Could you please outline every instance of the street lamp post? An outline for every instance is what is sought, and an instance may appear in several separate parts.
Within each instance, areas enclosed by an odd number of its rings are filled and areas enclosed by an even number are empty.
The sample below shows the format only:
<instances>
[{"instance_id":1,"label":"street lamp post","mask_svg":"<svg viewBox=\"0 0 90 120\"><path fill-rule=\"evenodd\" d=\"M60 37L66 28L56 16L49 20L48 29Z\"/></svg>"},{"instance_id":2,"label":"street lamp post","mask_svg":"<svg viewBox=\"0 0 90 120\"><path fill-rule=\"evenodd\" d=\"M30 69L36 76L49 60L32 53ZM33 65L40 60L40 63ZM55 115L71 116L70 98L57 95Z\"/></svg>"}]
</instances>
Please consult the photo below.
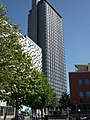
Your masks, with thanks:
<instances>
[{"instance_id":1,"label":"street lamp post","mask_svg":"<svg viewBox=\"0 0 90 120\"><path fill-rule=\"evenodd\" d=\"M67 108L68 120L69 120L69 107L67 107Z\"/></svg>"},{"instance_id":2,"label":"street lamp post","mask_svg":"<svg viewBox=\"0 0 90 120\"><path fill-rule=\"evenodd\" d=\"M78 109L79 116L79 120L80 120L80 115L81 109Z\"/></svg>"},{"instance_id":3,"label":"street lamp post","mask_svg":"<svg viewBox=\"0 0 90 120\"><path fill-rule=\"evenodd\" d=\"M76 113L77 115L77 104L75 104Z\"/></svg>"}]
</instances>

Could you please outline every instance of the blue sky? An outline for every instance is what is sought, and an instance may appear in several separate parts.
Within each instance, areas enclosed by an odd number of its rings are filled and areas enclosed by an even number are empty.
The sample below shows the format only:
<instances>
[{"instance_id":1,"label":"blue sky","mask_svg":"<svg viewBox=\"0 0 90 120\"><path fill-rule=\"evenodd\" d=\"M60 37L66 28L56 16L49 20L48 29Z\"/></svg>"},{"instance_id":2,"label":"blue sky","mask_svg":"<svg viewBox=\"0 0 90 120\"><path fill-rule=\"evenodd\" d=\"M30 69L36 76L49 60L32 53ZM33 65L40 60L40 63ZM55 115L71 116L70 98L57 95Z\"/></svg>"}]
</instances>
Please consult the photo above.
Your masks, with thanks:
<instances>
[{"instance_id":1,"label":"blue sky","mask_svg":"<svg viewBox=\"0 0 90 120\"><path fill-rule=\"evenodd\" d=\"M68 72L72 72L76 70L75 69L74 65L77 64L85 64L90 63L90 0L48 0L57 11L62 15L63 23L64 40L65 48L66 67L67 77L67 82L68 80ZM28 12L31 8L31 1L33 0L1 0L7 7L7 14L11 19L14 24L19 24L20 26L21 31L23 35L26 35L27 33L28 16ZM68 92L69 90L69 85L68 87Z\"/></svg>"}]
</instances>

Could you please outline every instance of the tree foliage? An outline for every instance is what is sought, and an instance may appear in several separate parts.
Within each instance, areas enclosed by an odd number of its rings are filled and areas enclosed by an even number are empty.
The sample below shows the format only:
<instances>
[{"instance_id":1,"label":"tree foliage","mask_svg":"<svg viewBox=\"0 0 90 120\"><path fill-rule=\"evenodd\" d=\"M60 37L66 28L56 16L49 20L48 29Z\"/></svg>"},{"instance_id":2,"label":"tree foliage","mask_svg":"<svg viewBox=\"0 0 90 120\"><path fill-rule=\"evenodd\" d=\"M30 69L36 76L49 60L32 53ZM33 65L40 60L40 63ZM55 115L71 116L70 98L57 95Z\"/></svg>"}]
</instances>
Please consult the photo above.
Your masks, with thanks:
<instances>
[{"instance_id":1,"label":"tree foliage","mask_svg":"<svg viewBox=\"0 0 90 120\"><path fill-rule=\"evenodd\" d=\"M65 109L68 107L70 107L70 96L71 95L67 94L67 92L64 92L64 94L63 92L59 101L59 106L62 110L62 108Z\"/></svg>"},{"instance_id":2,"label":"tree foliage","mask_svg":"<svg viewBox=\"0 0 90 120\"><path fill-rule=\"evenodd\" d=\"M0 5L0 90L1 88L0 92L2 99L7 101L9 104L14 106L15 107L20 107L20 106L23 102L25 94L26 82L24 81L28 80L27 81L31 79L30 73L33 71L31 62L31 58L23 52L22 46L19 43L19 39L22 37L21 34L20 34L17 26L12 24L8 21L4 7L4 6L1 2Z\"/></svg>"},{"instance_id":3,"label":"tree foliage","mask_svg":"<svg viewBox=\"0 0 90 120\"><path fill-rule=\"evenodd\" d=\"M31 89L27 89L27 94L29 95L26 95L30 97L26 98L29 103L28 104L33 108L37 108L35 109L40 108L40 109L43 108L50 106L55 107L56 103L56 94L49 84L48 81L48 80L44 74L42 73L40 73L36 71L37 72L34 72L32 77L34 78L29 82L32 82L28 85L31 85L32 84L31 88L29 87ZM30 98L29 100L27 99Z\"/></svg>"}]
</instances>

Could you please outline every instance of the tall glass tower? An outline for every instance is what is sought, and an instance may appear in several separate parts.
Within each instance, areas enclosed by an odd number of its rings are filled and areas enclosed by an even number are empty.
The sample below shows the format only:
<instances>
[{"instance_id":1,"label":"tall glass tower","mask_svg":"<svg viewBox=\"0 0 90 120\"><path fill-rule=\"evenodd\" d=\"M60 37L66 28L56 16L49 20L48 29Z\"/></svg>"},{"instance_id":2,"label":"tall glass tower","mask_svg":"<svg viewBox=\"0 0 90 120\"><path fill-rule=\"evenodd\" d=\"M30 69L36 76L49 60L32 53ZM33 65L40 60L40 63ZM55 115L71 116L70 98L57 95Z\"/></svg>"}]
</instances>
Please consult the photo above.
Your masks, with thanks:
<instances>
[{"instance_id":1,"label":"tall glass tower","mask_svg":"<svg viewBox=\"0 0 90 120\"><path fill-rule=\"evenodd\" d=\"M37 44L42 48L42 55L43 71L48 78L49 82L56 92L57 96L57 98L60 98L62 92L65 92L67 88L66 79L66 70L65 59L64 42L63 36L62 23L62 17L50 4L47 0L32 0L32 10L29 11L28 20L28 36Z\"/></svg>"}]
</instances>

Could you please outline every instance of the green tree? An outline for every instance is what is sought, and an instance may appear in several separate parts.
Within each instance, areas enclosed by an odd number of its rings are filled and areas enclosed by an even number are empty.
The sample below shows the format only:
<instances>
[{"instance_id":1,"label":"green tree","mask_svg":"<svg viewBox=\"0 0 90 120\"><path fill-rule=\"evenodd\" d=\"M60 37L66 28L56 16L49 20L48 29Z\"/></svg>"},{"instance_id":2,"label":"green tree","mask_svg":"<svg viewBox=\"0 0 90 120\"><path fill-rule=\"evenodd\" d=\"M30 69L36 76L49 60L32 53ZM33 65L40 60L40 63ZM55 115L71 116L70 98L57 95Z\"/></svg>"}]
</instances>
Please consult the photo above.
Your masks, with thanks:
<instances>
[{"instance_id":1,"label":"green tree","mask_svg":"<svg viewBox=\"0 0 90 120\"><path fill-rule=\"evenodd\" d=\"M41 113L42 112L42 108L55 107L57 102L56 101L56 94L49 84L48 81L47 77L42 73L39 72L35 70L33 74L32 73L32 78L34 78L30 81L29 86L27 90L27 96L26 101L27 99L27 104L33 109L31 110L41 109ZM43 112L41 115L43 116Z\"/></svg>"},{"instance_id":2,"label":"green tree","mask_svg":"<svg viewBox=\"0 0 90 120\"><path fill-rule=\"evenodd\" d=\"M70 108L70 94L67 94L67 92L63 92L59 101L59 106L62 110L62 108L65 109L68 107Z\"/></svg>"},{"instance_id":3,"label":"green tree","mask_svg":"<svg viewBox=\"0 0 90 120\"><path fill-rule=\"evenodd\" d=\"M29 82L28 84L29 86L27 89L27 99L26 97L27 101L27 105L28 103L30 107L31 106L33 109L37 109L46 108L48 106L55 106L56 99L56 95L54 91L49 84L48 81L47 77L41 72L39 72L35 70L35 71L32 72L32 78Z\"/></svg>"},{"instance_id":4,"label":"green tree","mask_svg":"<svg viewBox=\"0 0 90 120\"><path fill-rule=\"evenodd\" d=\"M14 25L10 22L9 23L9 19L6 15L6 11L4 6L0 1L0 95L1 99L5 100L8 103L14 107L16 107L16 111L18 110L23 103L26 97L25 92L26 92L26 88L28 84L26 83L32 79L30 74L32 73L33 69L33 67L31 63L31 58L23 52L22 46L19 43L19 39L22 38L22 35L19 33L18 26Z\"/></svg>"},{"instance_id":5,"label":"green tree","mask_svg":"<svg viewBox=\"0 0 90 120\"><path fill-rule=\"evenodd\" d=\"M47 108L55 108L56 107L58 103L56 94L53 88L50 86L48 89L48 95L47 104Z\"/></svg>"}]
</instances>

